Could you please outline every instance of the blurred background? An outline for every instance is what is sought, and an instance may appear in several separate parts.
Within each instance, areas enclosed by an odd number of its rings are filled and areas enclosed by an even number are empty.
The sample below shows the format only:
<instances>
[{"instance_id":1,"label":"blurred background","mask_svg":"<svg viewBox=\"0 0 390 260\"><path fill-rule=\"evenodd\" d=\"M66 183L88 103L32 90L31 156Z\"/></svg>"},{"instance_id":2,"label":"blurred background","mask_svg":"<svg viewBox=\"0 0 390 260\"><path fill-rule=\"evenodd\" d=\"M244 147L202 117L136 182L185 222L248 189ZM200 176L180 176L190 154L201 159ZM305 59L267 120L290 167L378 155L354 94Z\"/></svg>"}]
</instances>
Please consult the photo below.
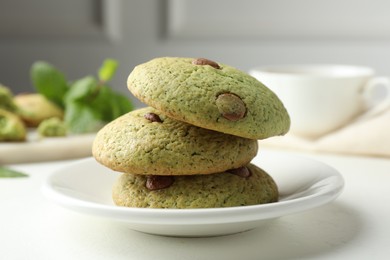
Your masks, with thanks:
<instances>
[{"instance_id":1,"label":"blurred background","mask_svg":"<svg viewBox=\"0 0 390 260\"><path fill-rule=\"evenodd\" d=\"M298 63L329 63L362 65L374 67L379 74L388 76L390 72L390 2L383 0L230 0L93 0L0 0L0 82L16 93L34 91L29 75L30 65L37 60L48 61L66 74L68 79L77 79L89 74L94 74L105 58L113 58L118 60L120 64L117 74L111 83L112 87L124 93L134 100L135 106L142 106L126 89L126 78L134 66L158 56L173 56L204 57L233 66L245 71L255 66Z\"/></svg>"}]
</instances>

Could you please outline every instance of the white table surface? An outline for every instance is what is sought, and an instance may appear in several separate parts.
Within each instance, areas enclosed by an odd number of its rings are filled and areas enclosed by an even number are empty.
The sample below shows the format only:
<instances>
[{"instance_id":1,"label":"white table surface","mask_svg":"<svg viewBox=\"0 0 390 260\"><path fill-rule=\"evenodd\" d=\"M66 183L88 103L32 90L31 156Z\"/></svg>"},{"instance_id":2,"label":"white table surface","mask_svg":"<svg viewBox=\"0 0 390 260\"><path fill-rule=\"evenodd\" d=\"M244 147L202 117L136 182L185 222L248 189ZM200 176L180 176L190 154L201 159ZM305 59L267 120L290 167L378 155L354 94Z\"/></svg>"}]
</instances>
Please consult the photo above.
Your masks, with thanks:
<instances>
[{"instance_id":1,"label":"white table surface","mask_svg":"<svg viewBox=\"0 0 390 260\"><path fill-rule=\"evenodd\" d=\"M170 259L281 259L386 259L390 253L390 159L316 154L303 154L324 162L339 170L345 179L346 185L342 194L334 201L324 206L301 213L287 216L274 220L265 226L250 231L228 236L205 238L180 238L149 235L130 230L109 220L70 211L52 203L42 195L40 189L46 177L55 170L73 161L62 161L42 163L11 165L13 169L20 170L28 174L29 178L0 178L0 259L12 260L17 259L95 259Z\"/></svg>"}]
</instances>

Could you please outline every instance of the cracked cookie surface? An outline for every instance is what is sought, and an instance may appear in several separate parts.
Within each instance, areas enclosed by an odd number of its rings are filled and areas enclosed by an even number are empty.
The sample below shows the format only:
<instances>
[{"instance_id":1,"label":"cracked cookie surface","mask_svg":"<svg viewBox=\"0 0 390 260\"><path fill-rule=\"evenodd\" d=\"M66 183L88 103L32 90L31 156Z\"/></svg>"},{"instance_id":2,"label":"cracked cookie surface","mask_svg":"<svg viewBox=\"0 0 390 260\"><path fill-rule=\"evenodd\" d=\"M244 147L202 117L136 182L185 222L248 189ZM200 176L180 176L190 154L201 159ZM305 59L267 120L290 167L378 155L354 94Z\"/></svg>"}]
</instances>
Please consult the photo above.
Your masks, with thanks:
<instances>
[{"instance_id":1,"label":"cracked cookie surface","mask_svg":"<svg viewBox=\"0 0 390 260\"><path fill-rule=\"evenodd\" d=\"M98 162L116 171L148 175L179 175L210 174L240 167L247 164L256 156L258 149L257 140L248 139L201 128L174 119L166 116L154 108L148 107L130 112L114 120L101 129L97 134L92 147L93 155Z\"/></svg>"},{"instance_id":2,"label":"cracked cookie surface","mask_svg":"<svg viewBox=\"0 0 390 260\"><path fill-rule=\"evenodd\" d=\"M146 187L147 176L127 173L120 176L114 185L112 195L115 204L119 206L150 208L212 208L242 206L261 204L275 202L278 200L278 189L276 184L272 178L264 171L260 168L252 164L246 165L251 174L249 177L244 178L231 173L226 172L204 175L182 176L173 176L174 180L173 184L166 188L157 190L151 190Z\"/></svg>"},{"instance_id":3,"label":"cracked cookie surface","mask_svg":"<svg viewBox=\"0 0 390 260\"><path fill-rule=\"evenodd\" d=\"M205 59L165 57L155 59L136 66L129 76L127 81L128 89L141 101L161 111L169 116L196 126L251 139L264 139L272 136L285 134L289 130L290 122L289 115L279 98L269 89L250 75L230 66Z\"/></svg>"}]
</instances>

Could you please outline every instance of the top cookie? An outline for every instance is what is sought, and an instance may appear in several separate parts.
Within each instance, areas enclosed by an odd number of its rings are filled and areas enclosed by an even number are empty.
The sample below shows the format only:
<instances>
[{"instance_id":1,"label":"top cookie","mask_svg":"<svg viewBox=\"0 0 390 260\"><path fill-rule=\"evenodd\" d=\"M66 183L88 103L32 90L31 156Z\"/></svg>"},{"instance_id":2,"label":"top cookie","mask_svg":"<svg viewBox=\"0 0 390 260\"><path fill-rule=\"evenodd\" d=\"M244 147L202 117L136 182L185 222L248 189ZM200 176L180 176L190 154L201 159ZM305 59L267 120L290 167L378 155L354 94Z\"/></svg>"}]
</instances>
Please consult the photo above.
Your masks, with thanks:
<instances>
[{"instance_id":1,"label":"top cookie","mask_svg":"<svg viewBox=\"0 0 390 260\"><path fill-rule=\"evenodd\" d=\"M290 122L289 116L283 104L275 94L255 78L230 66L203 59L165 57L157 58L143 64L136 66L129 76L127 82L129 90L138 98L145 103L161 111L169 116L196 126L251 139L264 139L272 136L285 134L289 130Z\"/></svg>"}]
</instances>

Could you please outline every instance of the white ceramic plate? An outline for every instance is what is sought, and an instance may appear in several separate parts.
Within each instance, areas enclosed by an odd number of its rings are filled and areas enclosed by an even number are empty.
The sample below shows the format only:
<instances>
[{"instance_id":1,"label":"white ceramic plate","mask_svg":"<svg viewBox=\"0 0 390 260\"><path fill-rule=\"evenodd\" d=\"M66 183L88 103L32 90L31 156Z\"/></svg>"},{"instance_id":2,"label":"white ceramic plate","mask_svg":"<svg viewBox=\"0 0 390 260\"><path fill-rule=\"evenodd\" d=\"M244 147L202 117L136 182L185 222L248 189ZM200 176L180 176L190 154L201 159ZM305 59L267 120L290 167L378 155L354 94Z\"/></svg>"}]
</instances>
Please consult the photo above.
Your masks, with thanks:
<instances>
[{"instance_id":1,"label":"white ceramic plate","mask_svg":"<svg viewBox=\"0 0 390 260\"><path fill-rule=\"evenodd\" d=\"M26 142L0 142L0 164L8 164L25 163L47 161L79 158L91 156L92 144L96 134L71 135L66 137L39 138L35 131L29 131Z\"/></svg>"},{"instance_id":2,"label":"white ceramic plate","mask_svg":"<svg viewBox=\"0 0 390 260\"><path fill-rule=\"evenodd\" d=\"M130 228L138 231L155 234L173 236L214 236L235 233L256 228L268 220L311 209L327 203L336 198L342 190L344 182L340 174L334 169L320 162L301 157L297 157L282 153L272 152L266 152L258 155L252 162L261 167L272 175L279 187L280 193L280 201L275 203L251 206L223 208L201 209L152 209L119 207L114 205L111 199L111 188L113 183L120 174L110 170L99 164L92 158L81 160L54 173L49 177L43 187L44 194L53 201L69 209L122 222Z\"/></svg>"}]
</instances>

